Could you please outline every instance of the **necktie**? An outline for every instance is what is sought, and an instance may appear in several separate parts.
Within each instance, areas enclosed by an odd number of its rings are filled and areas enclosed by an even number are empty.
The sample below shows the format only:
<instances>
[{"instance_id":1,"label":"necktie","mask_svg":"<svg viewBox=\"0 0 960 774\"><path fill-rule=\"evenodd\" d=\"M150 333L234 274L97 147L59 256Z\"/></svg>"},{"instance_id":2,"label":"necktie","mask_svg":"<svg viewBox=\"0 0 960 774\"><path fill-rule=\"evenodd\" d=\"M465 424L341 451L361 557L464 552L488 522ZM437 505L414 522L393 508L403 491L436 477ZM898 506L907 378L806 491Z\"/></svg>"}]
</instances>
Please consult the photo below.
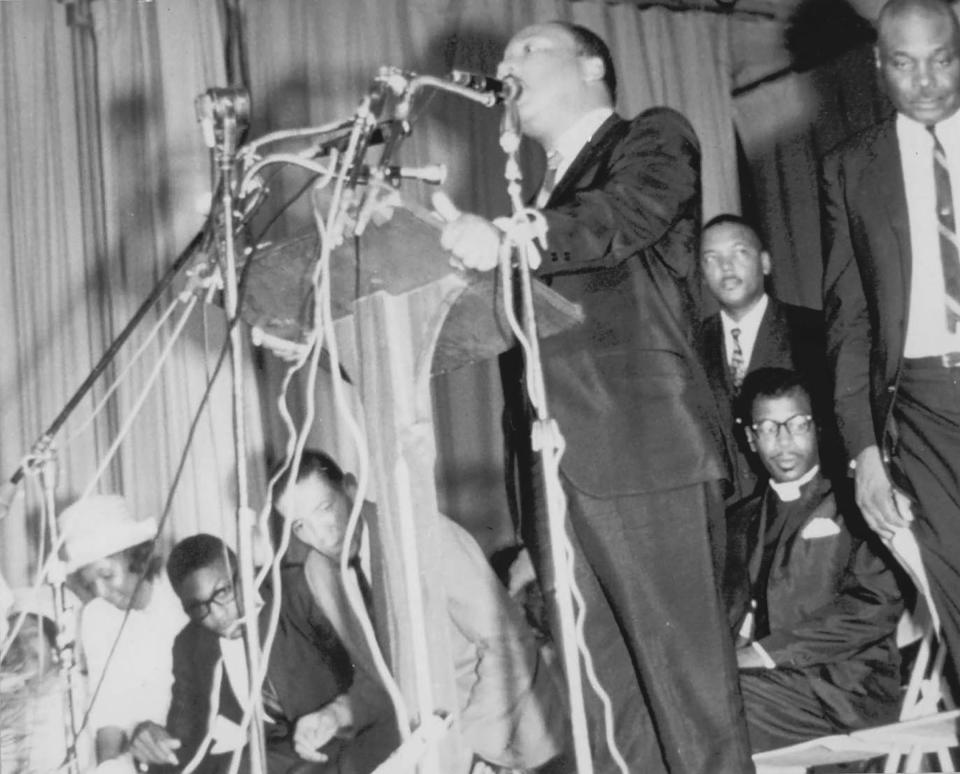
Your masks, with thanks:
<instances>
[{"instance_id":1,"label":"necktie","mask_svg":"<svg viewBox=\"0 0 960 774\"><path fill-rule=\"evenodd\" d=\"M729 364L732 383L735 391L739 391L745 375L745 367L744 354L740 342L741 328L734 328L730 331L733 342L733 347Z\"/></svg>"},{"instance_id":2,"label":"necktie","mask_svg":"<svg viewBox=\"0 0 960 774\"><path fill-rule=\"evenodd\" d=\"M960 318L960 251L958 245L950 177L944 150L936 135L934 126L927 127L933 139L933 162L936 203L941 259L945 284L945 309L947 328L950 333L955 332Z\"/></svg>"},{"instance_id":3,"label":"necktie","mask_svg":"<svg viewBox=\"0 0 960 774\"><path fill-rule=\"evenodd\" d=\"M545 174L536 201L537 206L541 207L545 206L551 195L556 185L558 176L557 173L561 163L562 159L561 155L556 151L551 151L547 156L547 164Z\"/></svg>"}]
</instances>

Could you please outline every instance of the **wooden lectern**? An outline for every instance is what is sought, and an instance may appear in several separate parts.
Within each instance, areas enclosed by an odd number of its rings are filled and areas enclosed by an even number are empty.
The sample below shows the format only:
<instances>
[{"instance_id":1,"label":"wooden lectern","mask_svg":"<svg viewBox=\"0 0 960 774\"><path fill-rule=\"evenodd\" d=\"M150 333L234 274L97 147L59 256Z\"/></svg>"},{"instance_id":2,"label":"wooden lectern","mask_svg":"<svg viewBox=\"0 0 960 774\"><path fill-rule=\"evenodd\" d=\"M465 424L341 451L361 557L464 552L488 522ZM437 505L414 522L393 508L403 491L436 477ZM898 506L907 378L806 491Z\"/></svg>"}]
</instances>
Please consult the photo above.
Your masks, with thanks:
<instances>
[{"instance_id":1,"label":"wooden lectern","mask_svg":"<svg viewBox=\"0 0 960 774\"><path fill-rule=\"evenodd\" d=\"M351 381L358 387L365 413L372 477L377 485L378 523L371 526L375 622L383 650L405 698L415 726L427 690L435 707L449 712L458 707L448 632L445 591L437 579L438 555L435 527L438 510L434 473L436 453L429 377L494 356L512 346L512 337L504 317L495 271L482 276L453 269L439 243L440 220L431 214L398 206L386 223L370 224L357 242L349 237L331 256L332 303L341 362ZM310 233L258 253L247 268L241 314L245 321L271 335L298 343L307 340L313 320L310 278L319 255L317 234ZM541 337L548 337L581 322L580 309L537 281L534 294ZM439 746L439 772L464 771L464 751L455 727ZM424 632L417 632L406 602L410 592L422 600ZM427 647L429 674L421 674L413 658L417 648ZM419 578L419 588L411 588L411 578ZM412 535L404 532L404 523L412 526Z\"/></svg>"}]
</instances>

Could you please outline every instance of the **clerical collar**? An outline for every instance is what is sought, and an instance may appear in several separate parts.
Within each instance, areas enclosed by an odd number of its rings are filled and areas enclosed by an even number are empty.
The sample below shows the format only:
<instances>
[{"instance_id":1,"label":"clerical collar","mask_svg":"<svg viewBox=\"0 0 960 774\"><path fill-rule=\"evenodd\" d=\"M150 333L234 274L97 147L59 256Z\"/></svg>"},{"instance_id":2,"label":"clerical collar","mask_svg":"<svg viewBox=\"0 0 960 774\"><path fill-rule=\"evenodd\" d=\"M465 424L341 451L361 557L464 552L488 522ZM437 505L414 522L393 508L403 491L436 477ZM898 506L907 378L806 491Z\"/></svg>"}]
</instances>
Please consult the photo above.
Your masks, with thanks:
<instances>
[{"instance_id":1,"label":"clerical collar","mask_svg":"<svg viewBox=\"0 0 960 774\"><path fill-rule=\"evenodd\" d=\"M801 477L795 481L783 482L777 482L771 479L769 482L770 487L777 495L779 500L783 502L791 502L800 499L801 495L801 488L815 477L819 471L819 465L815 465Z\"/></svg>"},{"instance_id":2,"label":"clerical collar","mask_svg":"<svg viewBox=\"0 0 960 774\"><path fill-rule=\"evenodd\" d=\"M571 126L560 135L554 147L548 150L548 155L552 153L559 154L560 163L557 169L556 180L560 180L575 158L600 127L614 112L613 107L601 107L589 111L583 115Z\"/></svg>"}]
</instances>

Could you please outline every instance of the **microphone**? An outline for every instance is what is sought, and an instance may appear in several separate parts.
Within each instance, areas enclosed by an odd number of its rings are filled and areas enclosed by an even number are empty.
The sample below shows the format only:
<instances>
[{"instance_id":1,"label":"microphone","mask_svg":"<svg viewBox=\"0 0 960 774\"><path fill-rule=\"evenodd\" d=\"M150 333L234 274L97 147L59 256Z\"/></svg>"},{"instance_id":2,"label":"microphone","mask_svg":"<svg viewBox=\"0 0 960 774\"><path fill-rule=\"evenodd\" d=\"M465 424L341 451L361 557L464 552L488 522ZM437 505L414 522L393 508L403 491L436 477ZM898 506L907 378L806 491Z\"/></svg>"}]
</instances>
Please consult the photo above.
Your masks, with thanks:
<instances>
[{"instance_id":1,"label":"microphone","mask_svg":"<svg viewBox=\"0 0 960 774\"><path fill-rule=\"evenodd\" d=\"M397 185L401 179L414 179L437 185L444 184L447 174L447 167L443 164L428 164L418 167L412 167L392 165L383 167L361 166L358 176L358 182L365 184L369 182L371 178L379 177Z\"/></svg>"},{"instance_id":2,"label":"microphone","mask_svg":"<svg viewBox=\"0 0 960 774\"><path fill-rule=\"evenodd\" d=\"M478 92L492 94L497 103L510 102L516 100L521 95L521 84L516 77L509 75L502 79L462 70L452 70L450 74L451 81L459 85Z\"/></svg>"}]
</instances>

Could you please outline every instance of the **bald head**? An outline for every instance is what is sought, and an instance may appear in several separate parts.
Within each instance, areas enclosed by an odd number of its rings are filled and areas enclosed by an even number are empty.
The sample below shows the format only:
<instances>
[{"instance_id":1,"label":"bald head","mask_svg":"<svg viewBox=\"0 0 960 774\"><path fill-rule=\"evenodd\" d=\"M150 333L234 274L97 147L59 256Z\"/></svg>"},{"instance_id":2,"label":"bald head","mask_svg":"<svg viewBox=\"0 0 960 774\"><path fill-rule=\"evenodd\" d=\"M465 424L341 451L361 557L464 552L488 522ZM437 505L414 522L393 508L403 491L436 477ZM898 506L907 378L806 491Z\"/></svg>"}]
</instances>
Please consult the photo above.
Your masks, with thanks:
<instances>
[{"instance_id":1,"label":"bald head","mask_svg":"<svg viewBox=\"0 0 960 774\"><path fill-rule=\"evenodd\" d=\"M960 107L960 24L950 5L942 0L890 0L881 11L878 23L877 66L882 76L888 95L899 112L923 124L933 125L953 115Z\"/></svg>"}]
</instances>

